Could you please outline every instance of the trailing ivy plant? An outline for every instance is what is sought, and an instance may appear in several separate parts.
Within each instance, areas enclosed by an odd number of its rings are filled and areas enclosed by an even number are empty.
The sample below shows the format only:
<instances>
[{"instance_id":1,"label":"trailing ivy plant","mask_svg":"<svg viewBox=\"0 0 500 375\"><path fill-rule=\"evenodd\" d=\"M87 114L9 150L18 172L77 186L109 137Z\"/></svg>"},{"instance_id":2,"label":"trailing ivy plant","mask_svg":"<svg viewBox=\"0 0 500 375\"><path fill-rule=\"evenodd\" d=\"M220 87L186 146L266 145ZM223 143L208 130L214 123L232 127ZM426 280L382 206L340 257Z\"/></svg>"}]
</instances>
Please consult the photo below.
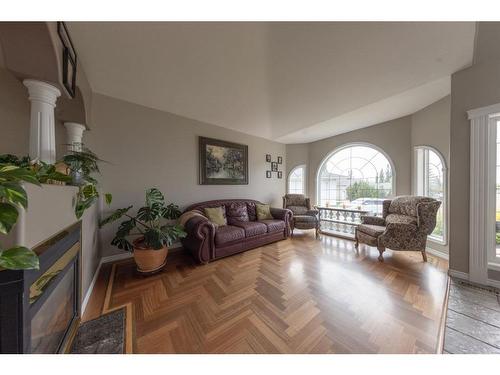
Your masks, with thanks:
<instances>
[{"instance_id":1,"label":"trailing ivy plant","mask_svg":"<svg viewBox=\"0 0 500 375\"><path fill-rule=\"evenodd\" d=\"M97 201L99 194L96 186L98 181L91 174L100 172L97 163L101 160L87 148L80 151L73 151L62 159L72 174L69 176L57 171L55 165L50 164L39 161L32 161L29 156L19 157L10 154L0 155L0 234L8 234L17 221L19 215L18 208L28 208L28 197L22 183L30 183L40 186L40 184L56 181L72 184L76 181L74 176L77 176L79 190L76 197L75 214L78 219L82 217L84 211ZM31 269L39 267L38 257L34 252L24 246L17 246L4 250L0 242L0 267L10 269ZM112 198L110 194L105 194L105 200L109 204Z\"/></svg>"},{"instance_id":2,"label":"trailing ivy plant","mask_svg":"<svg viewBox=\"0 0 500 375\"><path fill-rule=\"evenodd\" d=\"M173 220L178 218L181 213L178 206L172 203L166 204L163 194L157 188L152 188L146 191L146 197L145 206L140 208L135 216L128 213L134 206L119 209L98 223L100 227L125 217L128 219L121 222L111 244L121 249L132 252L134 247L130 240L134 237L147 248L158 250L166 246L170 246L175 240L185 237L186 234L180 225L164 222L167 220Z\"/></svg>"},{"instance_id":3,"label":"trailing ivy plant","mask_svg":"<svg viewBox=\"0 0 500 375\"><path fill-rule=\"evenodd\" d=\"M22 184L27 183L41 185L34 170L14 165L0 163L0 234L8 234L14 226L17 221L19 213L17 209L22 208L26 209L28 206L28 201L27 194ZM8 269L39 269L39 261L37 256L34 252L27 248L22 246L16 246L5 250L0 243L0 267Z\"/></svg>"},{"instance_id":4,"label":"trailing ivy plant","mask_svg":"<svg viewBox=\"0 0 500 375\"><path fill-rule=\"evenodd\" d=\"M97 181L93 175L100 173L98 163L103 161L89 149L82 146L82 151L70 151L70 153L64 156L62 160L68 167L72 180L72 184L79 187L79 191L76 198L75 212L76 218L81 218L85 210L92 206L99 199L99 192L97 188ZM106 193L105 198L107 202L111 200L111 195Z\"/></svg>"}]
</instances>

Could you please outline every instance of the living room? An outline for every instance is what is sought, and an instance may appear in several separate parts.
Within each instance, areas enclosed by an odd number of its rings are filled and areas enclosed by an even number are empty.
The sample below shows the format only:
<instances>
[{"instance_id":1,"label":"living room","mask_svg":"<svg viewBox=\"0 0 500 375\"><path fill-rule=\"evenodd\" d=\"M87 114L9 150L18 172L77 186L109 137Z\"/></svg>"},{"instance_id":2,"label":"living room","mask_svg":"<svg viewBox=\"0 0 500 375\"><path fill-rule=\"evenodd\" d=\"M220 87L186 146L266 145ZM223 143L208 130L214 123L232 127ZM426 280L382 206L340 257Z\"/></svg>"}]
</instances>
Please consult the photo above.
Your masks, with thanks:
<instances>
[{"instance_id":1,"label":"living room","mask_svg":"<svg viewBox=\"0 0 500 375\"><path fill-rule=\"evenodd\" d=\"M11 354L432 354L450 364L452 354L500 354L500 277L498 167L500 163L497 136L500 108L500 22L468 20L407 20L404 16L372 22L292 18L243 21L241 17L215 18L158 20L145 17L104 17L105 23L89 16L76 22L70 13L59 21L3 19L0 23L0 353Z\"/></svg>"}]
</instances>

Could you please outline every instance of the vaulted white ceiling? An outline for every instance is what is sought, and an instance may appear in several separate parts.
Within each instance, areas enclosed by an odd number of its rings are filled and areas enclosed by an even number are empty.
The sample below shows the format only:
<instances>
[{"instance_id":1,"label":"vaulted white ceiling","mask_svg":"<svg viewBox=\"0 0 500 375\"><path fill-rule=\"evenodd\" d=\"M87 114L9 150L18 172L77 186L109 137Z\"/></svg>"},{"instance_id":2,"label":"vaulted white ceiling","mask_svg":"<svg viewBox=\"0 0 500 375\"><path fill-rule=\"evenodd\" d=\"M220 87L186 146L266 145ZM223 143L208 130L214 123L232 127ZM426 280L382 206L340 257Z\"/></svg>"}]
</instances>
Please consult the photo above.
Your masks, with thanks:
<instances>
[{"instance_id":1,"label":"vaulted white ceiling","mask_svg":"<svg viewBox=\"0 0 500 375\"><path fill-rule=\"evenodd\" d=\"M99 93L254 135L286 143L309 142L410 114L449 94L449 76L472 63L475 23L423 22L394 23L376 22L335 22L313 23L308 22L258 23L185 23L69 22L69 28L79 57L94 91Z\"/></svg>"}]
</instances>

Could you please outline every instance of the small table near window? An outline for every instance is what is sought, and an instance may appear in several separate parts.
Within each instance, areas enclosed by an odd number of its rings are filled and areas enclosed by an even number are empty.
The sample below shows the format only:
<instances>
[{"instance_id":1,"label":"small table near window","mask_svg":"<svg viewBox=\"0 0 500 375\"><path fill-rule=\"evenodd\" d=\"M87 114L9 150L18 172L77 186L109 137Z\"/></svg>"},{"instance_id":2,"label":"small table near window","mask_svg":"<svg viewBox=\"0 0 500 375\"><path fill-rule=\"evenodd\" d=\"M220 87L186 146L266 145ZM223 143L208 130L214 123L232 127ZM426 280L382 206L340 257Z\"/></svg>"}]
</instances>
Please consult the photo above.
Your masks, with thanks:
<instances>
[{"instance_id":1,"label":"small table near window","mask_svg":"<svg viewBox=\"0 0 500 375\"><path fill-rule=\"evenodd\" d=\"M361 216L370 214L370 211L332 207L316 206L315 208L319 211L320 233L347 239L354 240L356 226L361 223Z\"/></svg>"}]
</instances>

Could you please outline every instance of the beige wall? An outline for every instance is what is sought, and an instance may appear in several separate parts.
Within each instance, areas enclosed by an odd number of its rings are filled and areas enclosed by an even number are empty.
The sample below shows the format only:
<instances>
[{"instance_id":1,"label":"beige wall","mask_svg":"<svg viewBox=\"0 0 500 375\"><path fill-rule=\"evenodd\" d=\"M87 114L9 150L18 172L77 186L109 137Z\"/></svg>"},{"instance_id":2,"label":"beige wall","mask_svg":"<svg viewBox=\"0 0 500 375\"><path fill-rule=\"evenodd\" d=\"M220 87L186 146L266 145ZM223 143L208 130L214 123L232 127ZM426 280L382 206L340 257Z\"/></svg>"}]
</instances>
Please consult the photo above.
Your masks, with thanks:
<instances>
[{"instance_id":1,"label":"beige wall","mask_svg":"<svg viewBox=\"0 0 500 375\"><path fill-rule=\"evenodd\" d=\"M5 69L0 68L0 154L8 153L20 155L27 154L29 147L29 132L30 110L27 91L23 84L13 76L14 75Z\"/></svg>"},{"instance_id":2,"label":"beige wall","mask_svg":"<svg viewBox=\"0 0 500 375\"><path fill-rule=\"evenodd\" d=\"M450 113L451 97L448 96L440 100L417 112L412 115L411 138L412 150L416 146L430 146L437 150L442 155L445 160L447 169L450 163L449 151L450 147ZM449 241L444 245L436 243L429 239L428 244L429 247L442 252L448 253ZM413 184L412 189L413 193L415 188L414 173L414 159L415 153L412 151L411 154L412 161L411 165L412 171L412 178ZM449 203L445 207L447 217L449 217Z\"/></svg>"},{"instance_id":3,"label":"beige wall","mask_svg":"<svg viewBox=\"0 0 500 375\"><path fill-rule=\"evenodd\" d=\"M396 171L396 189L395 194L399 195L411 193L411 172L410 168L411 160L411 156L409 151L411 147L410 139L411 135L411 116L400 118L380 124L310 143L305 145L287 145L287 159L288 173L293 166L301 164L307 164L308 174L307 191L313 202L316 202L316 178L318 170L322 162L332 151L341 146L351 143L367 143L375 146L384 151L394 163ZM308 150L304 151L306 146Z\"/></svg>"},{"instance_id":4,"label":"beige wall","mask_svg":"<svg viewBox=\"0 0 500 375\"><path fill-rule=\"evenodd\" d=\"M468 273L469 265L469 204L470 126L466 113L467 110L500 103L500 60L490 60L480 62L467 69L461 71L452 75L451 98L450 163L450 269ZM495 44L491 48L499 48Z\"/></svg>"},{"instance_id":5,"label":"beige wall","mask_svg":"<svg viewBox=\"0 0 500 375\"><path fill-rule=\"evenodd\" d=\"M285 145L197 121L100 95L93 95L92 114L93 129L86 134L85 141L102 159L109 161L109 164L102 164L102 189L113 194L113 208L122 207L132 204L137 208L143 204L145 189L157 186L165 195L167 200L174 202L182 207L197 202L214 199L235 198L252 198L281 207L281 198L285 191L285 179L266 178L265 173L271 166L265 162L265 154L271 154L275 161L278 155L285 157ZM198 136L210 137L248 145L249 159L249 185L206 186L198 184ZM115 227L111 226L102 230L104 255L112 254L117 251L108 245ZM286 170L286 158L280 169Z\"/></svg>"}]
</instances>

